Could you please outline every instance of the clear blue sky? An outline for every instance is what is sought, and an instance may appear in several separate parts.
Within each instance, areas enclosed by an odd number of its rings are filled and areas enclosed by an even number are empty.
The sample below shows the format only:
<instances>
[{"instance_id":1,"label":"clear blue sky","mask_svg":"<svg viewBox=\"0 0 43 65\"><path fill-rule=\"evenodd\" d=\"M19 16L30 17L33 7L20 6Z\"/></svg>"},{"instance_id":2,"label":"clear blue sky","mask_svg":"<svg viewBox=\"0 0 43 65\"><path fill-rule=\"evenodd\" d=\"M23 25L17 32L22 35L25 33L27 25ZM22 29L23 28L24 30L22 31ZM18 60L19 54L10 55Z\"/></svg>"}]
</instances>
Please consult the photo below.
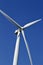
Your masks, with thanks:
<instances>
[{"instance_id":1,"label":"clear blue sky","mask_svg":"<svg viewBox=\"0 0 43 65\"><path fill-rule=\"evenodd\" d=\"M22 26L29 22L30 22L37 19L42 18L42 21L41 21L38 23L34 25L33 25L25 30L24 29L26 37L28 44L29 45L32 58L33 62L33 65L43 65L43 4L43 0L0 0L0 9L1 9L14 19L14 20ZM0 65L12 65L13 61L14 50L15 48L16 39L16 35L14 33L15 30L17 29L16 26L15 26L11 23L3 16L0 14ZM21 36L20 47L19 54L18 65L30 65L29 59L28 56L25 45L24 41L22 37L22 34Z\"/></svg>"}]
</instances>

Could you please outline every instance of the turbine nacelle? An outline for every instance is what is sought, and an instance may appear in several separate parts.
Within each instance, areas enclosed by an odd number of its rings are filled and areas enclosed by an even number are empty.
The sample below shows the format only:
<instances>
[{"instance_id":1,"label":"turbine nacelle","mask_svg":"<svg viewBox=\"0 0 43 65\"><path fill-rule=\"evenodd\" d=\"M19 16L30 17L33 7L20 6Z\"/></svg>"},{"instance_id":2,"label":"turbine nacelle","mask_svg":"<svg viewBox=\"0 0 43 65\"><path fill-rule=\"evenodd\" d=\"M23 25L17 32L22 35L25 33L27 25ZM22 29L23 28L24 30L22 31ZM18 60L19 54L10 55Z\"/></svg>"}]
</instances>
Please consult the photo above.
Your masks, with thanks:
<instances>
[{"instance_id":1,"label":"turbine nacelle","mask_svg":"<svg viewBox=\"0 0 43 65\"><path fill-rule=\"evenodd\" d=\"M16 29L14 33L17 35L20 30L18 28L17 31Z\"/></svg>"},{"instance_id":2,"label":"turbine nacelle","mask_svg":"<svg viewBox=\"0 0 43 65\"><path fill-rule=\"evenodd\" d=\"M14 31L16 32L14 32L16 35L23 30L23 27L20 28Z\"/></svg>"},{"instance_id":3,"label":"turbine nacelle","mask_svg":"<svg viewBox=\"0 0 43 65\"><path fill-rule=\"evenodd\" d=\"M21 33L21 29L17 29L17 31L16 29L14 33L17 35L20 31Z\"/></svg>"}]
</instances>

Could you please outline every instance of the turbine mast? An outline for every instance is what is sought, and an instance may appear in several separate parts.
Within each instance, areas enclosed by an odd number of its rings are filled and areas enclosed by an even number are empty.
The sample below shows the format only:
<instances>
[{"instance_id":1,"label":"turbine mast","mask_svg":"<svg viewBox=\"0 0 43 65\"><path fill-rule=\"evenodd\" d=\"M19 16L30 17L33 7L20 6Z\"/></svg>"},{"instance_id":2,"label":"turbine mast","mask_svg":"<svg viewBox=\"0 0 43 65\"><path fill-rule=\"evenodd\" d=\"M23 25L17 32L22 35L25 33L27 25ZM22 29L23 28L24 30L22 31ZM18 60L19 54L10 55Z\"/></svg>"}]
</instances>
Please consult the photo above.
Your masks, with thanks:
<instances>
[{"instance_id":1,"label":"turbine mast","mask_svg":"<svg viewBox=\"0 0 43 65\"><path fill-rule=\"evenodd\" d=\"M19 50L19 46L20 42L19 44L20 40L20 32L18 30L17 39L15 49L13 61L13 65L17 65L18 58Z\"/></svg>"}]
</instances>

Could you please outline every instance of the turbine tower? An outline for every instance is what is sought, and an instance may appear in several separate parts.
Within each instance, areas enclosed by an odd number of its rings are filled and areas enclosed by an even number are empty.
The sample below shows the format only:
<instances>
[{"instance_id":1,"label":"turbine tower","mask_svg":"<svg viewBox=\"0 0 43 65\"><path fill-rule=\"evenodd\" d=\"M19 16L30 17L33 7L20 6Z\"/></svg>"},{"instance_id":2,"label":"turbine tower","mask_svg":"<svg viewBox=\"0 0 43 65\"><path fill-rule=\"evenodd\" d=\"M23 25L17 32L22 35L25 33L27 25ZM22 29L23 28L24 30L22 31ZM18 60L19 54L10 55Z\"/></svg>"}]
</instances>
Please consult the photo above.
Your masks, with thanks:
<instances>
[{"instance_id":1,"label":"turbine tower","mask_svg":"<svg viewBox=\"0 0 43 65\"><path fill-rule=\"evenodd\" d=\"M15 29L15 33L17 36L16 45L15 46L15 50L14 54L13 63L12 65L17 65L18 59L19 50L20 40L20 34L21 32L25 43L28 55L30 61L30 65L33 65L32 59L29 47L27 43L27 42L24 32L24 28L25 30L28 26L29 27L34 24L42 20L43 19L39 19L29 23L23 26L24 27L21 26L17 23L10 17L4 12L1 10L0 9L0 13L4 16L11 22L19 28L16 30Z\"/></svg>"}]
</instances>

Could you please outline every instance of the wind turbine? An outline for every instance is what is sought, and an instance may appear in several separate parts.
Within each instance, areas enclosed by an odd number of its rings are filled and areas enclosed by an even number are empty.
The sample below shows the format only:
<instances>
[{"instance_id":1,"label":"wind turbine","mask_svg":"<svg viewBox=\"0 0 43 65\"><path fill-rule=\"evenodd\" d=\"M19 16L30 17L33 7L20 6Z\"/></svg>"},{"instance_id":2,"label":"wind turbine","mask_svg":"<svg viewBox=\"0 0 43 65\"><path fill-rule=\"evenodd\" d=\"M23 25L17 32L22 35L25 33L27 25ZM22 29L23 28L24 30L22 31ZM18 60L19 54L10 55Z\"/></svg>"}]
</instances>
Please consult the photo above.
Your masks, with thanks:
<instances>
[{"instance_id":1,"label":"wind turbine","mask_svg":"<svg viewBox=\"0 0 43 65\"><path fill-rule=\"evenodd\" d=\"M29 47L27 43L26 38L24 32L24 28L25 30L28 26L29 27L34 24L42 20L43 19L39 19L29 23L23 26L24 27L21 26L17 23L10 17L4 12L1 10L0 9L0 13L4 16L11 22L19 28L16 30L15 31L16 36L17 34L17 38L15 48L14 56L13 61L13 65L17 65L18 57L19 51L20 39L20 34L21 32L25 43L28 54L29 59L30 61L30 65L33 65L32 59Z\"/></svg>"}]
</instances>

